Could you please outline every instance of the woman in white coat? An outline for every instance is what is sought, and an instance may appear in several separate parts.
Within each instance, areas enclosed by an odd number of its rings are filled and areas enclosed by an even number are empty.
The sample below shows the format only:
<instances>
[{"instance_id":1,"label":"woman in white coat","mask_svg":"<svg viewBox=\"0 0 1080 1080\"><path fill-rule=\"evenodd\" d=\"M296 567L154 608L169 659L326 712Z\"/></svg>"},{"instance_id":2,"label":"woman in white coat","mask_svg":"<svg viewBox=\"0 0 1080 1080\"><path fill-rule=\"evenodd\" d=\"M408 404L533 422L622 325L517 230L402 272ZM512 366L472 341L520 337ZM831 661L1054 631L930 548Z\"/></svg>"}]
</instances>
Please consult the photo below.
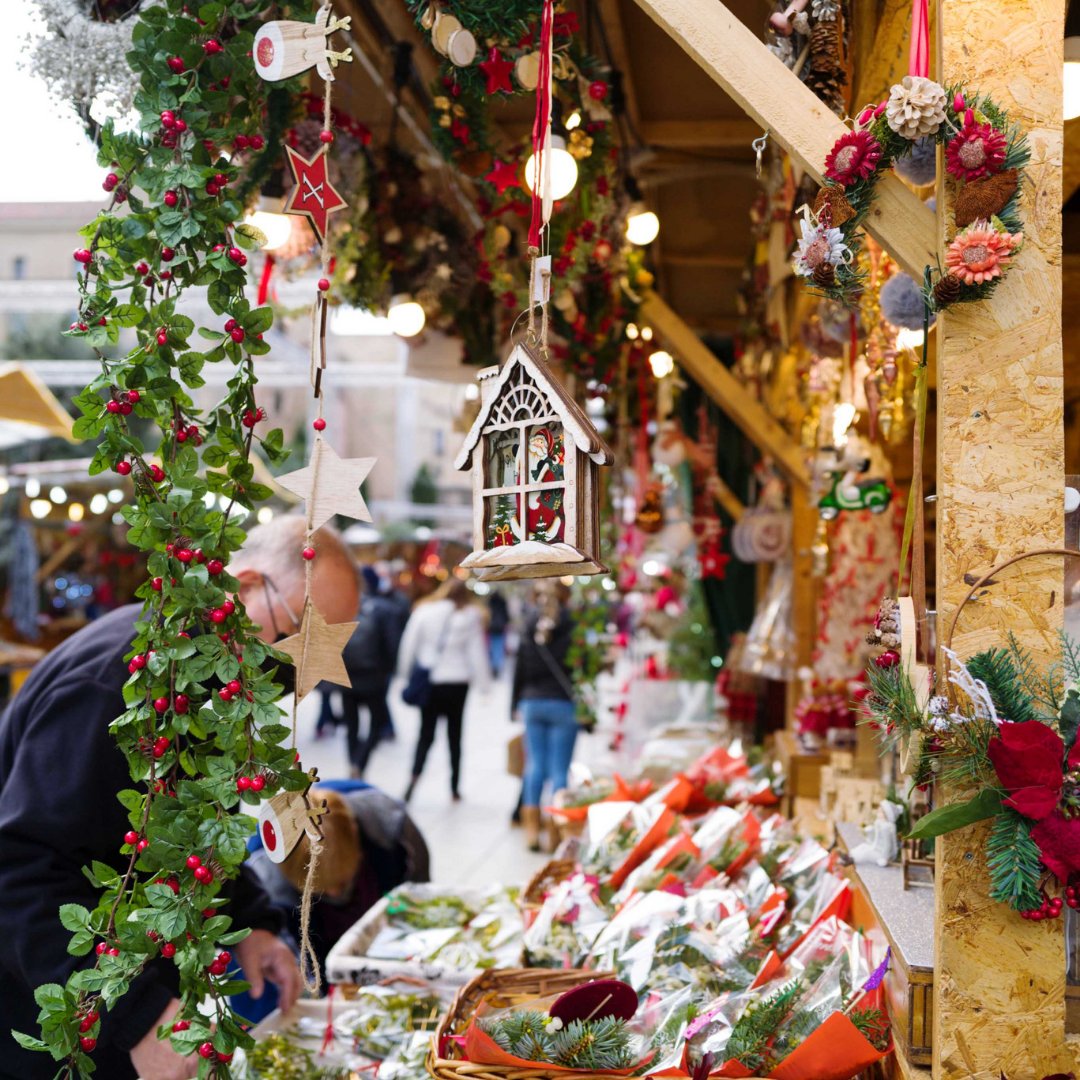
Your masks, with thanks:
<instances>
[{"instance_id":1,"label":"woman in white coat","mask_svg":"<svg viewBox=\"0 0 1080 1080\"><path fill-rule=\"evenodd\" d=\"M412 776L404 800L409 800L423 771L428 754L434 742L439 718L446 717L451 769L451 795L456 802L460 799L461 744L464 709L470 687L486 690L490 681L490 673L483 615L465 584L457 578L450 578L431 598L417 606L406 627L399 654L399 671L407 680L416 664L430 672L430 694L421 709L421 729L415 755Z\"/></svg>"}]
</instances>

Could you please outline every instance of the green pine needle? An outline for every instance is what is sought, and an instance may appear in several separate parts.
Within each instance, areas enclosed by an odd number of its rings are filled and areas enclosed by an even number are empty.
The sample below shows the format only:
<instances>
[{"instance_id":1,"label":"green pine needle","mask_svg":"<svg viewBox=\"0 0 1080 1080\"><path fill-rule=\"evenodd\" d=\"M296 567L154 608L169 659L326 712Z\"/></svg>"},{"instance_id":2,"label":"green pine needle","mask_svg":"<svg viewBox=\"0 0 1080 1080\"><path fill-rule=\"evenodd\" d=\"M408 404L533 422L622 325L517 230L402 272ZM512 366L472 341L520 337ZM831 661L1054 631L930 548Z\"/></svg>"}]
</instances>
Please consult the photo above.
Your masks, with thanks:
<instances>
[{"instance_id":1,"label":"green pine needle","mask_svg":"<svg viewBox=\"0 0 1080 1080\"><path fill-rule=\"evenodd\" d=\"M966 665L971 675L985 683L1001 719L1019 722L1034 720L1037 716L1033 699L1021 681L1011 650L1001 648L987 650L972 657Z\"/></svg>"},{"instance_id":2,"label":"green pine needle","mask_svg":"<svg viewBox=\"0 0 1080 1080\"><path fill-rule=\"evenodd\" d=\"M802 981L797 979L767 998L753 1003L746 1008L733 1027L725 1052L727 1060L736 1060L752 1071L761 1070L767 1063L769 1042L774 1038L781 1024L789 1014L802 989Z\"/></svg>"},{"instance_id":3,"label":"green pine needle","mask_svg":"<svg viewBox=\"0 0 1080 1080\"><path fill-rule=\"evenodd\" d=\"M987 864L991 881L991 898L997 901L1007 903L1016 910L1028 910L1038 907L1042 900L1040 889L1041 867L1038 847L1030 837L1031 823L1016 811L1007 807L994 819L986 850Z\"/></svg>"}]
</instances>

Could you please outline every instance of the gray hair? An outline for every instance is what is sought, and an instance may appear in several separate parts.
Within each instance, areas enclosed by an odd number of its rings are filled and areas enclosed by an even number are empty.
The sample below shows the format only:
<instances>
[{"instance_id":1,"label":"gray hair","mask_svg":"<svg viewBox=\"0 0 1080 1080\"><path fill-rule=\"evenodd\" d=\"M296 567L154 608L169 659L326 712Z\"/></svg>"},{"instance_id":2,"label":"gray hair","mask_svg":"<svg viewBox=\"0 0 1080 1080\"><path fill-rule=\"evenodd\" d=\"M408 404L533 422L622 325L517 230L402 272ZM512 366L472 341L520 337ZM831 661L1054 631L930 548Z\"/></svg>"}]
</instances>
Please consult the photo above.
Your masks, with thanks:
<instances>
[{"instance_id":1,"label":"gray hair","mask_svg":"<svg viewBox=\"0 0 1080 1080\"><path fill-rule=\"evenodd\" d=\"M232 557L229 568L233 572L244 569L251 569L268 576L281 588L288 588L304 575L304 561L300 555L307 541L307 519L297 512L276 517L266 524L259 524L250 529L243 547ZM340 532L331 526L325 525L314 533L312 542L319 554L319 563L323 566L328 560L341 562L357 574L357 566Z\"/></svg>"}]
</instances>

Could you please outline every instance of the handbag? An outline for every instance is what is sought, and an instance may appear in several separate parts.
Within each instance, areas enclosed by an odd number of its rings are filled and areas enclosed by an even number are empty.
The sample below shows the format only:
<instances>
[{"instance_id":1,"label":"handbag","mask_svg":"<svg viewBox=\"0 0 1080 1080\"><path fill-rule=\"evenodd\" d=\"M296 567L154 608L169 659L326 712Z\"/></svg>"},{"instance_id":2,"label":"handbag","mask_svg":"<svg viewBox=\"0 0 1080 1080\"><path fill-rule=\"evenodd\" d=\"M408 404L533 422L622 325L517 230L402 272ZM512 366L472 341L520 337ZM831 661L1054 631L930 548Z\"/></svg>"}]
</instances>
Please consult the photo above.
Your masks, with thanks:
<instances>
[{"instance_id":1,"label":"handbag","mask_svg":"<svg viewBox=\"0 0 1080 1080\"><path fill-rule=\"evenodd\" d=\"M429 703L432 691L431 672L441 658L449 633L453 612L452 610L444 624L436 649L435 663L431 667L426 667L417 660L412 664L406 684L402 690L401 696L404 703L422 709Z\"/></svg>"}]
</instances>

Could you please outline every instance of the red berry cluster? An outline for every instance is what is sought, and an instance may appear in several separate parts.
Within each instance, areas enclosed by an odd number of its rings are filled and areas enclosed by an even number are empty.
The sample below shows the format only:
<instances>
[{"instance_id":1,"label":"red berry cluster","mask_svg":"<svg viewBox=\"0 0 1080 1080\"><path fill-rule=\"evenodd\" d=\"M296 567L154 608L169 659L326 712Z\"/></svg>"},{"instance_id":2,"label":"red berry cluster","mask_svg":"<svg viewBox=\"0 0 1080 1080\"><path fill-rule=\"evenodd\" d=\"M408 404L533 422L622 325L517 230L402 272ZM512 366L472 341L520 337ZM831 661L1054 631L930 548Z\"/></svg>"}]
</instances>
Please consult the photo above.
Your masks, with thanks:
<instances>
[{"instance_id":1,"label":"red berry cluster","mask_svg":"<svg viewBox=\"0 0 1080 1080\"><path fill-rule=\"evenodd\" d=\"M231 318L224 325L225 332L228 333L233 341L238 344L242 343L245 339L246 334L244 330L235 319ZM232 249L238 251L240 249ZM243 256L242 252L239 253Z\"/></svg>"},{"instance_id":2,"label":"red berry cluster","mask_svg":"<svg viewBox=\"0 0 1080 1080\"><path fill-rule=\"evenodd\" d=\"M267 414L263 408L260 407L254 410L246 409L241 418L241 423L246 427L250 429L255 426L259 422L265 419Z\"/></svg>"},{"instance_id":3,"label":"red berry cluster","mask_svg":"<svg viewBox=\"0 0 1080 1080\"><path fill-rule=\"evenodd\" d=\"M256 774L252 776L241 775L236 782L236 787L238 792L243 793L247 791L251 791L257 794L265 789L266 781L265 775L260 774Z\"/></svg>"},{"instance_id":4,"label":"red berry cluster","mask_svg":"<svg viewBox=\"0 0 1080 1080\"><path fill-rule=\"evenodd\" d=\"M1032 921L1042 921L1046 919L1055 919L1060 917L1064 904L1061 897L1050 898L1043 892L1043 900L1041 905L1037 908L1026 910L1019 912L1022 918ZM1077 890L1070 885L1066 891L1066 895L1070 907L1077 907ZM1071 890L1072 896L1068 896Z\"/></svg>"},{"instance_id":5,"label":"red berry cluster","mask_svg":"<svg viewBox=\"0 0 1080 1080\"><path fill-rule=\"evenodd\" d=\"M211 1042L204 1042L199 1046L198 1051L199 1056L206 1060L212 1060L223 1063L229 1063L233 1058L233 1053L217 1052Z\"/></svg>"},{"instance_id":6,"label":"red berry cluster","mask_svg":"<svg viewBox=\"0 0 1080 1080\"><path fill-rule=\"evenodd\" d=\"M232 960L232 956L230 952L226 951L222 951L208 967L209 974L214 977L220 977L225 975Z\"/></svg>"},{"instance_id":7,"label":"red berry cluster","mask_svg":"<svg viewBox=\"0 0 1080 1080\"><path fill-rule=\"evenodd\" d=\"M166 109L160 113L161 128L160 135L162 145L167 148L175 148L181 135L187 130L187 123L172 110ZM183 62L178 56L169 61L170 67L176 60L183 68Z\"/></svg>"},{"instance_id":8,"label":"red berry cluster","mask_svg":"<svg viewBox=\"0 0 1080 1080\"><path fill-rule=\"evenodd\" d=\"M250 136L240 134L235 137L233 144L235 150L241 151L249 148L256 151L260 151L265 147L265 142L262 136L257 134Z\"/></svg>"}]
</instances>

